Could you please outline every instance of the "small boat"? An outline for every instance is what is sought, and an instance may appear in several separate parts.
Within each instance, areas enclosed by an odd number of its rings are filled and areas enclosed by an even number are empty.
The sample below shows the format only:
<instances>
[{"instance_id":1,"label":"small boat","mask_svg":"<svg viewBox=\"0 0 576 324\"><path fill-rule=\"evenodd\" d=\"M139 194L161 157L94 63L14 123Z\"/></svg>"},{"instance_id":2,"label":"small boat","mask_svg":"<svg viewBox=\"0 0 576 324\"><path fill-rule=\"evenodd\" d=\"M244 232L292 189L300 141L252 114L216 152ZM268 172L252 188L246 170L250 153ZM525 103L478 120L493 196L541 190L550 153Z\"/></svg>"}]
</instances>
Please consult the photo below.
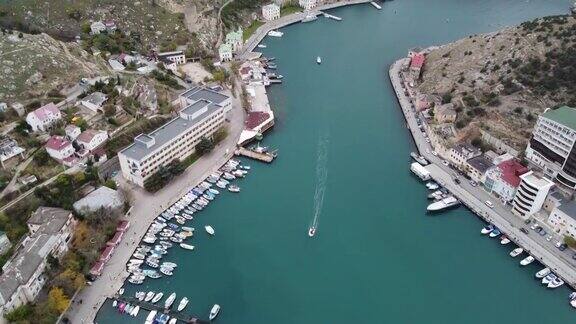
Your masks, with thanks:
<instances>
[{"instance_id":1,"label":"small boat","mask_svg":"<svg viewBox=\"0 0 576 324\"><path fill-rule=\"evenodd\" d=\"M515 257L521 254L524 250L521 248L519 247L511 251L509 255L512 257Z\"/></svg>"},{"instance_id":2,"label":"small boat","mask_svg":"<svg viewBox=\"0 0 576 324\"><path fill-rule=\"evenodd\" d=\"M173 275L173 268L166 267L162 267L161 269L160 267L160 272L165 275L169 276Z\"/></svg>"},{"instance_id":3,"label":"small boat","mask_svg":"<svg viewBox=\"0 0 576 324\"><path fill-rule=\"evenodd\" d=\"M142 291L140 291L135 293L135 298L136 298L141 301L144 300L146 293Z\"/></svg>"},{"instance_id":4,"label":"small boat","mask_svg":"<svg viewBox=\"0 0 576 324\"><path fill-rule=\"evenodd\" d=\"M489 237L493 238L499 236L501 233L499 229L497 228L495 228L489 235Z\"/></svg>"},{"instance_id":5,"label":"small boat","mask_svg":"<svg viewBox=\"0 0 576 324\"><path fill-rule=\"evenodd\" d=\"M557 277L554 273L550 273L541 280L542 284L547 285L551 282L557 278Z\"/></svg>"},{"instance_id":6,"label":"small boat","mask_svg":"<svg viewBox=\"0 0 576 324\"><path fill-rule=\"evenodd\" d=\"M576 292L573 292L569 295L569 299L572 300L576 299Z\"/></svg>"},{"instance_id":7,"label":"small boat","mask_svg":"<svg viewBox=\"0 0 576 324\"><path fill-rule=\"evenodd\" d=\"M217 304L215 304L212 308L209 315L209 320L212 321L218 315L220 310L220 306Z\"/></svg>"},{"instance_id":8,"label":"small boat","mask_svg":"<svg viewBox=\"0 0 576 324\"><path fill-rule=\"evenodd\" d=\"M320 56L317 56L316 63L320 65L322 62L322 60Z\"/></svg>"},{"instance_id":9,"label":"small boat","mask_svg":"<svg viewBox=\"0 0 576 324\"><path fill-rule=\"evenodd\" d=\"M218 190L210 188L208 191L214 195L218 195L220 192Z\"/></svg>"},{"instance_id":10,"label":"small boat","mask_svg":"<svg viewBox=\"0 0 576 324\"><path fill-rule=\"evenodd\" d=\"M139 279L130 277L128 280L128 282L133 284L138 285L143 283L143 279Z\"/></svg>"},{"instance_id":11,"label":"small boat","mask_svg":"<svg viewBox=\"0 0 576 324\"><path fill-rule=\"evenodd\" d=\"M268 47L264 44L258 44L257 47L260 48L265 48Z\"/></svg>"},{"instance_id":12,"label":"small boat","mask_svg":"<svg viewBox=\"0 0 576 324\"><path fill-rule=\"evenodd\" d=\"M426 187L430 190L435 190L439 188L439 185L437 183L433 182L428 182L427 184L426 182Z\"/></svg>"},{"instance_id":13,"label":"small boat","mask_svg":"<svg viewBox=\"0 0 576 324\"><path fill-rule=\"evenodd\" d=\"M163 296L163 292L158 292L160 293L157 293L154 297L151 302L154 304L155 303L159 301Z\"/></svg>"},{"instance_id":14,"label":"small boat","mask_svg":"<svg viewBox=\"0 0 576 324\"><path fill-rule=\"evenodd\" d=\"M120 303L119 308L118 306L118 310L121 314L123 312L126 306L126 304L124 303Z\"/></svg>"},{"instance_id":15,"label":"small boat","mask_svg":"<svg viewBox=\"0 0 576 324\"><path fill-rule=\"evenodd\" d=\"M166 300L165 303L165 309L169 309L172 305L176 298L176 293L173 292Z\"/></svg>"},{"instance_id":16,"label":"small boat","mask_svg":"<svg viewBox=\"0 0 576 324\"><path fill-rule=\"evenodd\" d=\"M137 305L131 312L130 315L134 317L136 317L138 315L140 308L141 307Z\"/></svg>"},{"instance_id":17,"label":"small boat","mask_svg":"<svg viewBox=\"0 0 576 324\"><path fill-rule=\"evenodd\" d=\"M154 322L154 320L157 314L157 312L156 310L152 310L148 315L146 318L145 323L146 324L153 324Z\"/></svg>"},{"instance_id":18,"label":"small boat","mask_svg":"<svg viewBox=\"0 0 576 324\"><path fill-rule=\"evenodd\" d=\"M557 278L548 283L547 287L553 289L558 287L564 284L564 282L561 278L557 277Z\"/></svg>"},{"instance_id":19,"label":"small boat","mask_svg":"<svg viewBox=\"0 0 576 324\"><path fill-rule=\"evenodd\" d=\"M176 237L171 237L170 240L171 241L175 243L180 243L184 240L182 238Z\"/></svg>"},{"instance_id":20,"label":"small boat","mask_svg":"<svg viewBox=\"0 0 576 324\"><path fill-rule=\"evenodd\" d=\"M192 227L188 227L184 226L183 225L182 230L189 232L194 232L194 228Z\"/></svg>"},{"instance_id":21,"label":"small boat","mask_svg":"<svg viewBox=\"0 0 576 324\"><path fill-rule=\"evenodd\" d=\"M495 226L491 224L490 224L486 226L481 230L481 234L485 235L491 233L495 228Z\"/></svg>"},{"instance_id":22,"label":"small boat","mask_svg":"<svg viewBox=\"0 0 576 324\"><path fill-rule=\"evenodd\" d=\"M156 294L152 291L149 291L146 295L144 299L144 301L149 302L155 295Z\"/></svg>"},{"instance_id":23,"label":"small boat","mask_svg":"<svg viewBox=\"0 0 576 324\"><path fill-rule=\"evenodd\" d=\"M177 322L177 318L173 318L169 320L168 323L169 324L176 324Z\"/></svg>"},{"instance_id":24,"label":"small boat","mask_svg":"<svg viewBox=\"0 0 576 324\"><path fill-rule=\"evenodd\" d=\"M175 268L178 266L176 263L170 262L163 262L162 266L164 267L168 267Z\"/></svg>"},{"instance_id":25,"label":"small boat","mask_svg":"<svg viewBox=\"0 0 576 324\"><path fill-rule=\"evenodd\" d=\"M310 13L312 14L308 14L300 21L304 23L306 22L309 22L314 21L318 19L316 14L314 14Z\"/></svg>"},{"instance_id":26,"label":"small boat","mask_svg":"<svg viewBox=\"0 0 576 324\"><path fill-rule=\"evenodd\" d=\"M308 234L309 237L313 237L315 234L316 228L313 226L312 225L309 229Z\"/></svg>"},{"instance_id":27,"label":"small boat","mask_svg":"<svg viewBox=\"0 0 576 324\"><path fill-rule=\"evenodd\" d=\"M195 249L194 248L194 247L195 246L184 243L180 243L180 247L184 249L191 250Z\"/></svg>"},{"instance_id":28,"label":"small boat","mask_svg":"<svg viewBox=\"0 0 576 324\"><path fill-rule=\"evenodd\" d=\"M115 308L116 307L118 303L117 300L114 300L112 304L113 307Z\"/></svg>"},{"instance_id":29,"label":"small boat","mask_svg":"<svg viewBox=\"0 0 576 324\"><path fill-rule=\"evenodd\" d=\"M502 236L500 243L500 244L505 245L510 243L511 242L510 239L509 240L506 236Z\"/></svg>"},{"instance_id":30,"label":"small boat","mask_svg":"<svg viewBox=\"0 0 576 324\"><path fill-rule=\"evenodd\" d=\"M124 288L120 288L118 292L119 295L123 295L124 291Z\"/></svg>"},{"instance_id":31,"label":"small boat","mask_svg":"<svg viewBox=\"0 0 576 324\"><path fill-rule=\"evenodd\" d=\"M268 35L274 37L281 37L283 36L283 32L278 31L274 30L273 30L269 32L268 31Z\"/></svg>"},{"instance_id":32,"label":"small boat","mask_svg":"<svg viewBox=\"0 0 576 324\"><path fill-rule=\"evenodd\" d=\"M551 270L547 267L537 272L535 275L536 278L541 279L545 277L551 273Z\"/></svg>"},{"instance_id":33,"label":"small boat","mask_svg":"<svg viewBox=\"0 0 576 324\"><path fill-rule=\"evenodd\" d=\"M228 188L229 191L235 193L236 193L240 192L240 188L238 186L234 185L230 185Z\"/></svg>"},{"instance_id":34,"label":"small boat","mask_svg":"<svg viewBox=\"0 0 576 324\"><path fill-rule=\"evenodd\" d=\"M213 235L215 234L215 230L210 225L206 225L208 226L205 226L205 229L208 234Z\"/></svg>"},{"instance_id":35,"label":"small boat","mask_svg":"<svg viewBox=\"0 0 576 324\"><path fill-rule=\"evenodd\" d=\"M576 299L572 299L570 302L570 305L574 308L576 308Z\"/></svg>"},{"instance_id":36,"label":"small boat","mask_svg":"<svg viewBox=\"0 0 576 324\"><path fill-rule=\"evenodd\" d=\"M520 261L520 265L524 266L528 265L534 261L535 260L534 257L529 255L529 256Z\"/></svg>"},{"instance_id":37,"label":"small boat","mask_svg":"<svg viewBox=\"0 0 576 324\"><path fill-rule=\"evenodd\" d=\"M177 308L177 311L182 311L187 305L189 301L187 297L183 297L179 304Z\"/></svg>"},{"instance_id":38,"label":"small boat","mask_svg":"<svg viewBox=\"0 0 576 324\"><path fill-rule=\"evenodd\" d=\"M459 205L460 203L456 198L452 196L448 196L448 197L442 199L429 205L428 204L427 210L431 212L435 211L439 211L455 206Z\"/></svg>"},{"instance_id":39,"label":"small boat","mask_svg":"<svg viewBox=\"0 0 576 324\"><path fill-rule=\"evenodd\" d=\"M244 165L240 167L245 170L250 170L251 168L251 167L247 165ZM280 75L276 77L280 79L284 77Z\"/></svg>"}]
</instances>

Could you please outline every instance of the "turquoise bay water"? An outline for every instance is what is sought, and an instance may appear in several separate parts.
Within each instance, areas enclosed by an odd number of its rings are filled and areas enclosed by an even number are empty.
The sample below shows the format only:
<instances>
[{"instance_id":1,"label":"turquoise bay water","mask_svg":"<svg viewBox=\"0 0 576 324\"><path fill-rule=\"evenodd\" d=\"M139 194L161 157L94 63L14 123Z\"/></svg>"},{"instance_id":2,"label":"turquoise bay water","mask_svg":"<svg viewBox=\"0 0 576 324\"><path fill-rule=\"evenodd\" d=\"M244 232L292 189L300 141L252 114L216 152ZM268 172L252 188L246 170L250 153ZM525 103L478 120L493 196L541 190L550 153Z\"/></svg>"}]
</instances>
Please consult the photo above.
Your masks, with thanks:
<instances>
[{"instance_id":1,"label":"turquoise bay water","mask_svg":"<svg viewBox=\"0 0 576 324\"><path fill-rule=\"evenodd\" d=\"M568 289L547 290L532 277L541 266L519 267L518 260L508 256L511 246L503 247L495 240L479 235L483 222L463 208L433 216L425 214L427 190L409 172L409 152L414 148L387 76L388 66L406 53L409 48L443 44L471 34L492 31L536 17L567 12L570 0L540 0L522 1L500 0L467 1L461 0L397 0L385 3L381 12L368 5L336 9L332 13L343 18L342 23L324 19L285 28L282 39L264 39L266 56L275 56L285 83L268 91L278 119L275 128L266 137L265 144L279 149L280 156L271 166L249 161L253 169L246 179L239 181L242 191L239 195L224 193L192 223L198 229L209 223L216 229L216 237L209 237L199 230L191 242L197 248L191 252L172 248L166 259L180 264L173 277L155 280L127 291L162 290L191 298L186 312L206 318L212 304L218 303L223 307L217 322L230 323L492 323L500 322L559 323L574 319L574 312L567 303ZM99 312L97 323L142 323L146 313L137 319L119 315L108 305ZM319 228L313 240L305 234L317 209L319 213ZM324 60L321 66L316 65L315 59L320 54ZM317 194L317 190L324 193L322 205ZM324 176L325 187L317 188Z\"/></svg>"}]
</instances>

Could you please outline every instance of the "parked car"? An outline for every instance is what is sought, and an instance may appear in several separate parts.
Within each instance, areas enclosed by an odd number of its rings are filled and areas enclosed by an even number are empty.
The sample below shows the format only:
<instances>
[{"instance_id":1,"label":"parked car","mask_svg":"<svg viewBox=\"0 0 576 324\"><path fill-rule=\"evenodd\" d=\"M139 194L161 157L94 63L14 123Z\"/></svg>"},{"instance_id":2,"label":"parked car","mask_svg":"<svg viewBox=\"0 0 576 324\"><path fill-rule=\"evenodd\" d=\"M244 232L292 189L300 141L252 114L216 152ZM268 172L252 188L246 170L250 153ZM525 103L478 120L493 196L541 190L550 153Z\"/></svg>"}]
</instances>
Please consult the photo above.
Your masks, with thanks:
<instances>
[{"instance_id":1,"label":"parked car","mask_svg":"<svg viewBox=\"0 0 576 324\"><path fill-rule=\"evenodd\" d=\"M540 226L536 223L535 223L530 227L532 230L536 230L537 226L538 227Z\"/></svg>"},{"instance_id":2,"label":"parked car","mask_svg":"<svg viewBox=\"0 0 576 324\"><path fill-rule=\"evenodd\" d=\"M527 219L523 222L526 224L530 224L531 223L531 219Z\"/></svg>"},{"instance_id":3,"label":"parked car","mask_svg":"<svg viewBox=\"0 0 576 324\"><path fill-rule=\"evenodd\" d=\"M522 232L526 234L529 234L529 231L525 228L523 227L519 230Z\"/></svg>"},{"instance_id":4,"label":"parked car","mask_svg":"<svg viewBox=\"0 0 576 324\"><path fill-rule=\"evenodd\" d=\"M460 180L458 178L454 178L454 182L457 184L460 184Z\"/></svg>"},{"instance_id":5,"label":"parked car","mask_svg":"<svg viewBox=\"0 0 576 324\"><path fill-rule=\"evenodd\" d=\"M572 259L576 260L576 254L575 252L572 256Z\"/></svg>"},{"instance_id":6,"label":"parked car","mask_svg":"<svg viewBox=\"0 0 576 324\"><path fill-rule=\"evenodd\" d=\"M488 200L486 201L485 202L486 206L490 207L491 208L495 207L494 206L492 202Z\"/></svg>"},{"instance_id":7,"label":"parked car","mask_svg":"<svg viewBox=\"0 0 576 324\"><path fill-rule=\"evenodd\" d=\"M472 180L469 182L472 187L476 187L478 184L476 181Z\"/></svg>"},{"instance_id":8,"label":"parked car","mask_svg":"<svg viewBox=\"0 0 576 324\"><path fill-rule=\"evenodd\" d=\"M567 244L563 243L564 244L561 244L559 248L560 250L561 251L565 251L567 248L568 247Z\"/></svg>"},{"instance_id":9,"label":"parked car","mask_svg":"<svg viewBox=\"0 0 576 324\"><path fill-rule=\"evenodd\" d=\"M443 164L446 166L449 166L449 162L445 160L443 160L442 163Z\"/></svg>"},{"instance_id":10,"label":"parked car","mask_svg":"<svg viewBox=\"0 0 576 324\"><path fill-rule=\"evenodd\" d=\"M539 232L539 234L542 236L544 236L548 233L543 229L542 228Z\"/></svg>"},{"instance_id":11,"label":"parked car","mask_svg":"<svg viewBox=\"0 0 576 324\"><path fill-rule=\"evenodd\" d=\"M547 241L551 241L552 237L552 235L549 235L546 239Z\"/></svg>"},{"instance_id":12,"label":"parked car","mask_svg":"<svg viewBox=\"0 0 576 324\"><path fill-rule=\"evenodd\" d=\"M432 151L432 155L437 156L438 156L438 153L436 151Z\"/></svg>"}]
</instances>

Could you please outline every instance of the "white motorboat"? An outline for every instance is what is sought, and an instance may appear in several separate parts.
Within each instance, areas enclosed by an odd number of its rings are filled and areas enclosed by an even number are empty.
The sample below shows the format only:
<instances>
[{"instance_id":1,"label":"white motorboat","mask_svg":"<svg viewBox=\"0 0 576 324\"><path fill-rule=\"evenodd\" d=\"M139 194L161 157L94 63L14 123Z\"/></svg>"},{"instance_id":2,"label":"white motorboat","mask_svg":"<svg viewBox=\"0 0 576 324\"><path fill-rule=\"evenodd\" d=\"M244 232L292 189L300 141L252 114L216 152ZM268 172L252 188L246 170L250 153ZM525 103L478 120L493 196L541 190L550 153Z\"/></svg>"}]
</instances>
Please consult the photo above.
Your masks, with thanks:
<instances>
[{"instance_id":1,"label":"white motorboat","mask_svg":"<svg viewBox=\"0 0 576 324\"><path fill-rule=\"evenodd\" d=\"M283 32L278 31L274 30L273 30L269 32L268 31L268 35L274 37L281 37L283 36Z\"/></svg>"},{"instance_id":2,"label":"white motorboat","mask_svg":"<svg viewBox=\"0 0 576 324\"><path fill-rule=\"evenodd\" d=\"M512 257L515 257L521 254L524 250L522 248L518 247L511 251L509 255Z\"/></svg>"},{"instance_id":3,"label":"white motorboat","mask_svg":"<svg viewBox=\"0 0 576 324\"><path fill-rule=\"evenodd\" d=\"M427 184L426 182L426 187L430 190L436 190L440 187L439 186L437 183L433 182L428 182Z\"/></svg>"},{"instance_id":4,"label":"white motorboat","mask_svg":"<svg viewBox=\"0 0 576 324\"><path fill-rule=\"evenodd\" d=\"M315 235L316 229L314 226L312 226L309 228L308 235L309 237L313 237Z\"/></svg>"},{"instance_id":5,"label":"white motorboat","mask_svg":"<svg viewBox=\"0 0 576 324\"><path fill-rule=\"evenodd\" d=\"M166 300L165 303L165 308L167 309L171 307L176 298L176 293L173 292Z\"/></svg>"},{"instance_id":6,"label":"white motorboat","mask_svg":"<svg viewBox=\"0 0 576 324\"><path fill-rule=\"evenodd\" d=\"M172 262L163 262L162 265L163 267L167 267L176 268L178 265L176 263Z\"/></svg>"},{"instance_id":7,"label":"white motorboat","mask_svg":"<svg viewBox=\"0 0 576 324\"><path fill-rule=\"evenodd\" d=\"M134 317L136 317L137 316L140 309L140 306L137 305L131 312L130 315Z\"/></svg>"},{"instance_id":8,"label":"white motorboat","mask_svg":"<svg viewBox=\"0 0 576 324\"><path fill-rule=\"evenodd\" d=\"M151 302L154 304L155 303L159 301L163 296L163 292L158 292L160 293L157 293L154 297Z\"/></svg>"},{"instance_id":9,"label":"white motorboat","mask_svg":"<svg viewBox=\"0 0 576 324\"><path fill-rule=\"evenodd\" d=\"M162 267L161 269L160 267L160 272L165 275L168 276L174 275L173 274L173 268L166 267Z\"/></svg>"},{"instance_id":10,"label":"white motorboat","mask_svg":"<svg viewBox=\"0 0 576 324\"><path fill-rule=\"evenodd\" d=\"M177 318L173 318L169 320L168 323L169 324L176 324L177 322Z\"/></svg>"},{"instance_id":11,"label":"white motorboat","mask_svg":"<svg viewBox=\"0 0 576 324\"><path fill-rule=\"evenodd\" d=\"M564 282L561 278L557 277L557 278L548 283L547 287L553 289L558 287L564 284Z\"/></svg>"},{"instance_id":12,"label":"white motorboat","mask_svg":"<svg viewBox=\"0 0 576 324\"><path fill-rule=\"evenodd\" d=\"M140 291L135 293L135 298L136 298L141 301L145 299L146 293L142 291Z\"/></svg>"},{"instance_id":13,"label":"white motorboat","mask_svg":"<svg viewBox=\"0 0 576 324\"><path fill-rule=\"evenodd\" d=\"M491 233L495 228L495 226L491 224L488 225L482 228L481 233L481 234L485 235Z\"/></svg>"},{"instance_id":14,"label":"white motorboat","mask_svg":"<svg viewBox=\"0 0 576 324\"><path fill-rule=\"evenodd\" d=\"M551 273L551 270L547 267L537 272L535 275L536 278L541 279L545 277Z\"/></svg>"},{"instance_id":15,"label":"white motorboat","mask_svg":"<svg viewBox=\"0 0 576 324\"><path fill-rule=\"evenodd\" d=\"M236 193L240 192L240 188L238 186L234 185L230 185L228 188L229 191L235 193Z\"/></svg>"},{"instance_id":16,"label":"white motorboat","mask_svg":"<svg viewBox=\"0 0 576 324\"><path fill-rule=\"evenodd\" d=\"M124 288L120 288L118 292L119 295L123 295L124 291Z\"/></svg>"},{"instance_id":17,"label":"white motorboat","mask_svg":"<svg viewBox=\"0 0 576 324\"><path fill-rule=\"evenodd\" d=\"M220 192L218 190L210 188L208 191L213 194L216 195L218 195Z\"/></svg>"},{"instance_id":18,"label":"white motorboat","mask_svg":"<svg viewBox=\"0 0 576 324\"><path fill-rule=\"evenodd\" d=\"M217 304L215 304L212 308L209 315L209 320L212 321L218 315L220 310L220 306Z\"/></svg>"},{"instance_id":19,"label":"white motorboat","mask_svg":"<svg viewBox=\"0 0 576 324\"><path fill-rule=\"evenodd\" d=\"M551 272L541 280L542 284L547 285L551 282L557 278L557 276L553 273Z\"/></svg>"},{"instance_id":20,"label":"white motorboat","mask_svg":"<svg viewBox=\"0 0 576 324\"><path fill-rule=\"evenodd\" d=\"M113 307L116 307L118 302L116 301L118 300L114 300L112 304Z\"/></svg>"},{"instance_id":21,"label":"white motorboat","mask_svg":"<svg viewBox=\"0 0 576 324\"><path fill-rule=\"evenodd\" d=\"M180 247L184 249L191 250L195 249L194 248L194 247L195 246L184 243L180 243Z\"/></svg>"},{"instance_id":22,"label":"white motorboat","mask_svg":"<svg viewBox=\"0 0 576 324\"><path fill-rule=\"evenodd\" d=\"M192 227L188 227L184 226L183 225L182 230L190 232L194 232L194 228Z\"/></svg>"},{"instance_id":23,"label":"white motorboat","mask_svg":"<svg viewBox=\"0 0 576 324\"><path fill-rule=\"evenodd\" d=\"M311 13L309 14L308 14L300 21L304 23L306 22L309 22L317 20L318 18L316 14Z\"/></svg>"},{"instance_id":24,"label":"white motorboat","mask_svg":"<svg viewBox=\"0 0 576 324\"><path fill-rule=\"evenodd\" d=\"M149 302L155 295L156 294L152 291L149 291L146 295L144 299L144 301Z\"/></svg>"},{"instance_id":25,"label":"white motorboat","mask_svg":"<svg viewBox=\"0 0 576 324\"><path fill-rule=\"evenodd\" d=\"M257 47L260 48L265 48L268 47L264 44L258 44Z\"/></svg>"},{"instance_id":26,"label":"white motorboat","mask_svg":"<svg viewBox=\"0 0 576 324\"><path fill-rule=\"evenodd\" d=\"M215 234L215 232L214 228L209 225L207 225L206 227L205 225L205 229L208 234L213 235Z\"/></svg>"},{"instance_id":27,"label":"white motorboat","mask_svg":"<svg viewBox=\"0 0 576 324\"><path fill-rule=\"evenodd\" d=\"M178 311L182 311L187 305L189 301L187 297L183 297L179 304L177 308Z\"/></svg>"},{"instance_id":28,"label":"white motorboat","mask_svg":"<svg viewBox=\"0 0 576 324\"><path fill-rule=\"evenodd\" d=\"M320 56L317 56L316 62L317 64L321 64L322 62L322 60Z\"/></svg>"},{"instance_id":29,"label":"white motorboat","mask_svg":"<svg viewBox=\"0 0 576 324\"><path fill-rule=\"evenodd\" d=\"M146 324L153 324L156 316L157 312L156 310L152 310L148 315L146 318L145 323Z\"/></svg>"},{"instance_id":30,"label":"white motorboat","mask_svg":"<svg viewBox=\"0 0 576 324\"><path fill-rule=\"evenodd\" d=\"M520 261L520 265L525 266L530 264L535 260L533 256L529 256Z\"/></svg>"},{"instance_id":31,"label":"white motorboat","mask_svg":"<svg viewBox=\"0 0 576 324\"><path fill-rule=\"evenodd\" d=\"M570 302L570 305L574 308L576 308L576 299L572 299Z\"/></svg>"},{"instance_id":32,"label":"white motorboat","mask_svg":"<svg viewBox=\"0 0 576 324\"><path fill-rule=\"evenodd\" d=\"M510 243L511 242L510 239L509 240L506 236L502 236L502 238L500 242L500 244L505 245Z\"/></svg>"},{"instance_id":33,"label":"white motorboat","mask_svg":"<svg viewBox=\"0 0 576 324\"><path fill-rule=\"evenodd\" d=\"M428 212L429 211L438 211L455 206L459 204L459 202L456 198L452 196L449 196L445 198L431 204L427 207Z\"/></svg>"}]
</instances>

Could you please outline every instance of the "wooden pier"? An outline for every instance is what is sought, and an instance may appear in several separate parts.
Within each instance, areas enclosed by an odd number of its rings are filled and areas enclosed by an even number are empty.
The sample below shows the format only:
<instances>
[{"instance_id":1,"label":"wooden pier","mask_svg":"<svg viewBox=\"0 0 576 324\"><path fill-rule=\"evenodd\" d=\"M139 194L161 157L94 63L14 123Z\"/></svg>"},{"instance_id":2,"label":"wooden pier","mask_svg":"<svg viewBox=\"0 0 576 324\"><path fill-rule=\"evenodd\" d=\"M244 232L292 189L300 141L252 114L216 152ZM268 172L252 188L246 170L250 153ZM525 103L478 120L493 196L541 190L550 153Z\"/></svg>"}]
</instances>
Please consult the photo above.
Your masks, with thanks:
<instances>
[{"instance_id":1,"label":"wooden pier","mask_svg":"<svg viewBox=\"0 0 576 324\"><path fill-rule=\"evenodd\" d=\"M156 310L160 314L168 314L171 318L175 318L179 321L184 323L207 324L210 322L208 321L202 320L195 317L184 314L182 312L178 312L174 310L168 309L163 308L163 303L157 304L153 304L149 302L141 301L133 297L120 296L116 296L114 299L121 303L121 302L139 306L141 310L145 310L150 311ZM127 316L131 315L125 314Z\"/></svg>"},{"instance_id":2,"label":"wooden pier","mask_svg":"<svg viewBox=\"0 0 576 324\"><path fill-rule=\"evenodd\" d=\"M271 153L262 153L247 149L243 147L239 147L235 152L235 155L247 157L256 160L268 163L271 163L277 155L275 151Z\"/></svg>"}]
</instances>

